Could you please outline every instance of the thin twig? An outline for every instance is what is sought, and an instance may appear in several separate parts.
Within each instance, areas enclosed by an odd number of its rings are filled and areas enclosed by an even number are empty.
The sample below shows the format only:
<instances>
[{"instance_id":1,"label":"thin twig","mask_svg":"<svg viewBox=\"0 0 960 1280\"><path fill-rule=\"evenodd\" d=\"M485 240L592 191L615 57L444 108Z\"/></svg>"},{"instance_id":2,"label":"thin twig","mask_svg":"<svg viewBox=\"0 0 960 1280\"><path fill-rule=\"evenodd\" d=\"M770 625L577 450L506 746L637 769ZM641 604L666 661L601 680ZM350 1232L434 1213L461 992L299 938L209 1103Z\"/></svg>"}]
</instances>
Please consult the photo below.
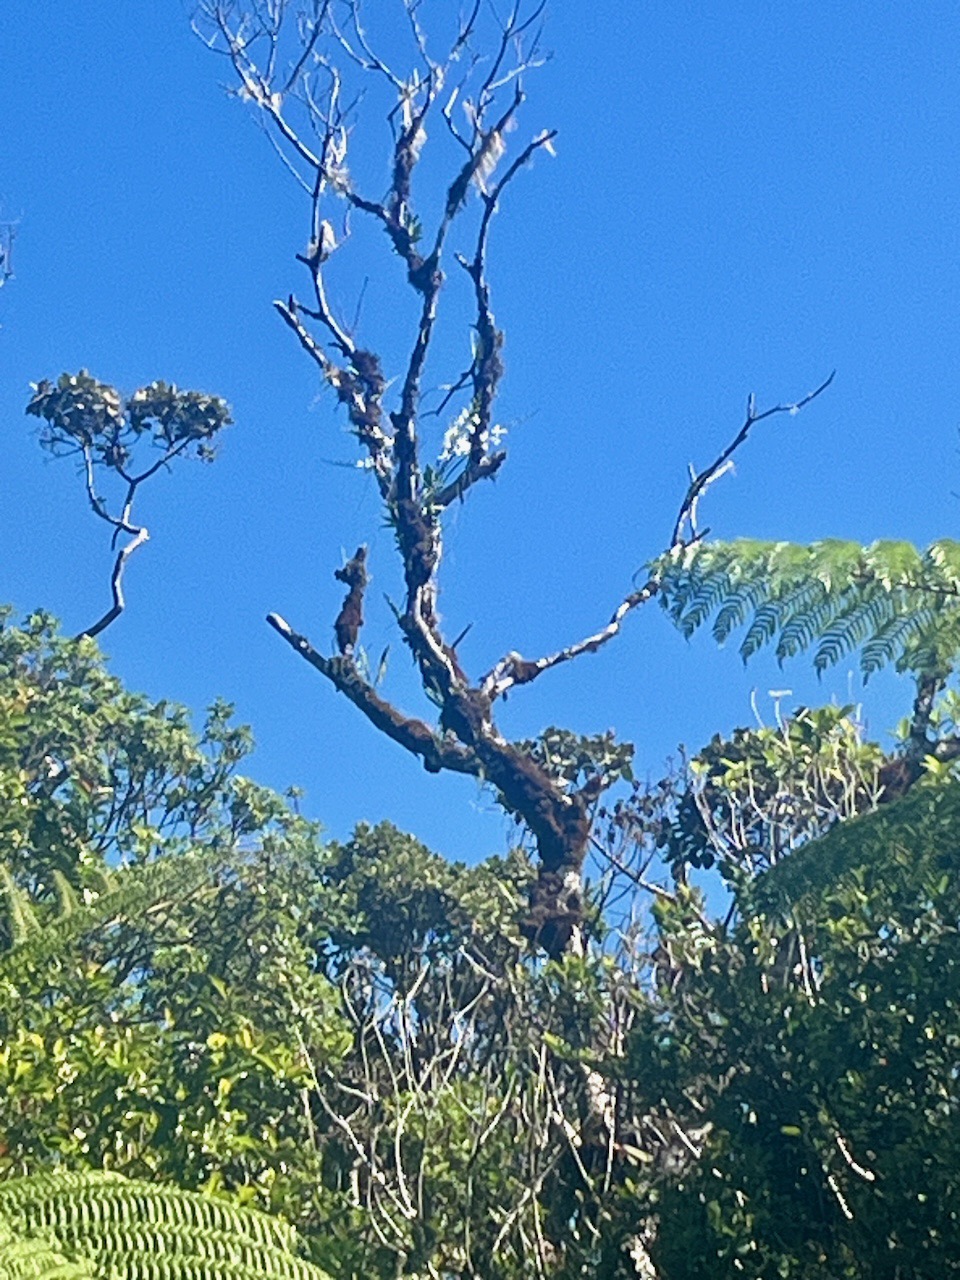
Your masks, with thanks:
<instances>
[{"instance_id":1,"label":"thin twig","mask_svg":"<svg viewBox=\"0 0 960 1280\"><path fill-rule=\"evenodd\" d=\"M753 427L762 421L776 415L783 414L795 415L824 392L832 383L836 374L836 369L818 387L796 402L788 404L778 404L761 412L756 411L755 397L751 394L748 398L746 416L743 425L731 441L708 467L692 476L690 485L681 504L670 541L670 550L684 544L683 528L690 522L692 538L698 536L693 524L698 499L704 491L727 467L734 454L744 443Z\"/></svg>"}]
</instances>

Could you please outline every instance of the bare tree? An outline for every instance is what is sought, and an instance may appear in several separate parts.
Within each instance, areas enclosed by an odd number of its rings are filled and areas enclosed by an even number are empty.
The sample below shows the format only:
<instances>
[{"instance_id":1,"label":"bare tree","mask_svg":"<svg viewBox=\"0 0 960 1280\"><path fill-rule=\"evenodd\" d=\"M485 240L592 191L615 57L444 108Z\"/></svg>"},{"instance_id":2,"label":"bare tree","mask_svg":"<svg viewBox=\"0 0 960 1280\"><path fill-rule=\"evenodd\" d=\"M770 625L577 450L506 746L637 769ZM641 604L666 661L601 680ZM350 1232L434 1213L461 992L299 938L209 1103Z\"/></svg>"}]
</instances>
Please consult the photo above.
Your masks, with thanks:
<instances>
[{"instance_id":1,"label":"bare tree","mask_svg":"<svg viewBox=\"0 0 960 1280\"><path fill-rule=\"evenodd\" d=\"M542 3L512 0L504 16L475 0L450 29L442 54L436 54L421 22L422 0L398 0L394 11L409 36L407 51L386 59L366 30L360 0L202 0L194 29L230 66L237 94L252 105L289 170L305 191L309 221L308 247L298 258L307 273L307 301L292 293L274 306L343 406L395 533L406 587L396 618L428 696L440 708L436 723L405 713L382 696L357 657L367 576L366 547L335 574L349 589L335 627L338 652L327 656L276 612L267 621L292 648L357 706L374 726L421 760L428 771L468 774L492 786L502 806L521 820L536 843L539 875L531 895L524 932L555 956L577 935L583 912L582 880L597 800L614 778L599 769L584 782L560 778L532 751L508 740L495 723L496 703L510 691L584 654L598 651L618 634L627 616L659 591L655 569L623 597L604 627L545 656L528 659L510 650L478 678L466 673L436 607L445 514L479 483L497 476L506 459L493 411L503 372L503 336L493 313L487 263L491 224L509 185L539 152L552 150L554 132L547 129L508 147L508 136L518 125L527 75L545 60L541 43ZM389 379L380 355L356 337L331 304L327 273L349 238L351 217L372 219L401 261L419 312L398 377ZM439 411L457 411L439 458L425 462L423 428L427 359L434 355L448 263L463 271L474 302L470 361L439 387ZM391 148L388 190L379 197L362 190L351 169L360 100L384 92ZM758 411L751 396L742 428L709 467L692 473L666 550L677 552L697 539L697 503L759 421L797 410L825 389L826 383L796 403ZM431 128L453 156L431 219L420 213L414 190ZM450 246L455 228L468 247L456 253Z\"/></svg>"}]
</instances>

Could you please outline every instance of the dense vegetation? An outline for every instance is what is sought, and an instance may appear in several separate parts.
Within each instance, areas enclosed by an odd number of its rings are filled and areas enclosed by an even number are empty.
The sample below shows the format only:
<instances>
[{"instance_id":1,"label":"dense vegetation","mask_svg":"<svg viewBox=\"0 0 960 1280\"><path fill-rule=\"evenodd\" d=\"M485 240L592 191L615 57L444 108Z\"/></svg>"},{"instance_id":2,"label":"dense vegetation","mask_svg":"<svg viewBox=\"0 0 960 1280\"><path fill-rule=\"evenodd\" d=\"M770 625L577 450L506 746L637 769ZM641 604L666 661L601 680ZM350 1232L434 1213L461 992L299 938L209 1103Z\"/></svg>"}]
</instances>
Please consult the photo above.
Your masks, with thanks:
<instances>
[{"instance_id":1,"label":"dense vegetation","mask_svg":"<svg viewBox=\"0 0 960 1280\"><path fill-rule=\"evenodd\" d=\"M863 739L846 708L804 711L782 725L715 740L688 767L648 793L635 787L598 817L596 835L615 870L593 883L587 947L552 961L529 951L519 930L534 869L522 852L471 869L449 864L394 828L360 829L348 844L326 843L288 804L237 773L249 740L217 706L198 737L180 709L131 695L106 671L92 639L62 639L46 617L0 631L0 786L6 892L0 964L0 1171L72 1204L75 1183L48 1180L54 1171L100 1170L266 1210L299 1230L289 1249L335 1276L584 1274L685 1276L920 1276L953 1274L960 1249L955 1203L960 1167L954 1080L958 1060L960 785L936 767L897 804L882 804L883 752ZM32 1245L35 1222L0 1191L4 1228L30 1258L81 1256L65 1225ZM731 894L725 921L712 918L690 875L719 875ZM654 856L664 868L649 915L645 865ZM137 1198L130 1192L125 1229L136 1233ZM610 751L603 738L578 749Z\"/></svg>"},{"instance_id":2,"label":"dense vegetation","mask_svg":"<svg viewBox=\"0 0 960 1280\"><path fill-rule=\"evenodd\" d=\"M345 592L327 655L275 613L267 621L292 650L428 771L473 776L516 823L516 846L475 867L447 861L387 822L332 842L298 812L295 793L278 796L241 774L252 740L217 703L198 732L185 709L130 693L107 668L95 639L123 614L126 562L149 538L133 512L142 486L188 453L208 462L231 411L222 399L156 381L127 396L84 371L37 383L28 406L46 450L76 459L91 511L111 528L111 604L74 639L43 614L0 617L0 1272L23 1280L318 1280L578 1277L920 1280L960 1273L960 943L959 544L711 542L697 523L699 503L761 420L806 407L830 385L760 412L751 396L742 428L706 469L691 474L673 529L604 626L538 659L509 650L482 676L469 675L437 609L445 514L506 464L494 407L504 369L487 272L488 232L506 187L553 139L545 130L507 152L524 99L520 80L539 65L538 7L517 2L506 17L469 5L439 59L422 29L419 0L401 0L416 72L400 75L370 51L357 3L201 0L195 24L272 136L308 198L307 304L292 295L274 306L343 410L395 541L404 594L391 608L431 709L423 719L392 703L362 647L368 547L334 571ZM798 707L771 725L719 735L653 786L634 780L632 744L553 726L518 742L497 728L497 702L554 668L614 642L627 615L656 601L686 635L711 620L719 642L741 627L744 658L768 643L782 660L812 650L817 670L857 653L865 677L891 663L915 688L894 749L866 739L852 706ZM327 298L327 266L341 248L329 211L373 219L417 306L406 359L393 370L339 321ZM470 298L469 365L445 384L424 382L446 279L444 264L464 270ZM360 190L347 163L370 82L389 98L389 189L378 199ZM428 118L453 155L432 224L413 198ZM420 398L439 387L451 420L438 458L426 460ZM456 71L465 125L445 96Z\"/></svg>"}]
</instances>

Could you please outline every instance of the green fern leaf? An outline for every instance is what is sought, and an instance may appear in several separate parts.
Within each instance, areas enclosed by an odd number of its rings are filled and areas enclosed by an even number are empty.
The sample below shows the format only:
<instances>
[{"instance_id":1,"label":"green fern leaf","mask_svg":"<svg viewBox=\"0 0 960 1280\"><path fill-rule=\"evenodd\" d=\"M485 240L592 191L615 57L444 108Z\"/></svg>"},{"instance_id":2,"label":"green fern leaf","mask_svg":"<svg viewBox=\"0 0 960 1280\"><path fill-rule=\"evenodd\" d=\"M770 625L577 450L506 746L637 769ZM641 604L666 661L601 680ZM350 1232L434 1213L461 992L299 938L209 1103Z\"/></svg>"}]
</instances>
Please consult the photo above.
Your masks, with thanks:
<instances>
[{"instance_id":1,"label":"green fern leaf","mask_svg":"<svg viewBox=\"0 0 960 1280\"><path fill-rule=\"evenodd\" d=\"M688 597L685 593L679 600L680 608L677 615L684 633L687 639L707 620L730 591L732 585L727 575L720 575L715 578L691 585L691 593Z\"/></svg>"},{"instance_id":2,"label":"green fern leaf","mask_svg":"<svg viewBox=\"0 0 960 1280\"><path fill-rule=\"evenodd\" d=\"M782 610L779 602L773 601L762 605L757 609L739 649L742 658L745 663L757 652L772 641L780 624Z\"/></svg>"},{"instance_id":3,"label":"green fern leaf","mask_svg":"<svg viewBox=\"0 0 960 1280\"><path fill-rule=\"evenodd\" d=\"M891 663L897 653L902 650L911 637L928 625L928 610L911 614L894 616L865 643L861 651L861 671L866 679Z\"/></svg>"},{"instance_id":4,"label":"green fern leaf","mask_svg":"<svg viewBox=\"0 0 960 1280\"><path fill-rule=\"evenodd\" d=\"M848 590L864 573L863 550L860 544L846 540L825 539L811 544L811 559L809 571L822 583L829 593L838 594Z\"/></svg>"},{"instance_id":5,"label":"green fern leaf","mask_svg":"<svg viewBox=\"0 0 960 1280\"><path fill-rule=\"evenodd\" d=\"M867 571L882 587L889 591L906 583L917 581L923 570L924 558L912 543L901 541L893 541L886 540L876 542L866 548L863 554L863 561Z\"/></svg>"},{"instance_id":6,"label":"green fern leaf","mask_svg":"<svg viewBox=\"0 0 960 1280\"><path fill-rule=\"evenodd\" d=\"M48 1235L58 1248L87 1264L90 1270L36 1272L37 1280L63 1276L63 1280L174 1280L328 1280L327 1274L299 1255L296 1230L280 1220L227 1200L99 1172L41 1174L0 1183L0 1229L18 1240Z\"/></svg>"},{"instance_id":7,"label":"green fern leaf","mask_svg":"<svg viewBox=\"0 0 960 1280\"><path fill-rule=\"evenodd\" d=\"M931 572L935 579L939 579L945 587L960 594L960 542L949 539L943 539L935 542L927 549L923 557L925 569Z\"/></svg>"},{"instance_id":8,"label":"green fern leaf","mask_svg":"<svg viewBox=\"0 0 960 1280\"><path fill-rule=\"evenodd\" d=\"M922 552L905 541L883 540L864 547L848 540L826 539L808 545L740 539L729 543L701 544L671 553L652 566L660 582L663 606L687 636L711 619L714 637L721 643L742 626L748 628L739 648L745 661L766 645L773 645L779 663L812 648L818 672L859 650L864 677L892 662L901 671L935 671L948 674L960 654L960 542L940 540Z\"/></svg>"},{"instance_id":9,"label":"green fern leaf","mask_svg":"<svg viewBox=\"0 0 960 1280\"><path fill-rule=\"evenodd\" d=\"M918 612L918 616L925 625L919 626L907 641L896 663L896 669L901 672L909 671L946 677L954 667L960 648L960 613L954 608L945 608L941 601Z\"/></svg>"},{"instance_id":10,"label":"green fern leaf","mask_svg":"<svg viewBox=\"0 0 960 1280\"><path fill-rule=\"evenodd\" d=\"M24 914L28 926L17 929L18 917L12 916L14 946L0 957L0 977L15 981L18 973L63 953L77 939L97 932L120 919L134 920L166 901L181 901L209 882L223 863L223 851L206 849L123 869L113 875L110 888L92 903L81 905L73 898L64 904L70 908L45 924L40 923L21 890L7 882L7 900ZM4 868L0 863L0 886L4 883Z\"/></svg>"},{"instance_id":11,"label":"green fern leaf","mask_svg":"<svg viewBox=\"0 0 960 1280\"><path fill-rule=\"evenodd\" d=\"M857 650L885 624L895 617L894 605L890 597L885 595L868 595L862 599L853 598L845 611L836 616L821 640L814 658L814 668L820 674L845 656Z\"/></svg>"},{"instance_id":12,"label":"green fern leaf","mask_svg":"<svg viewBox=\"0 0 960 1280\"><path fill-rule=\"evenodd\" d=\"M741 584L728 597L718 611L713 626L713 634L718 644L724 644L731 632L741 627L749 616L763 603L766 592L764 582L753 581Z\"/></svg>"},{"instance_id":13,"label":"green fern leaf","mask_svg":"<svg viewBox=\"0 0 960 1280\"><path fill-rule=\"evenodd\" d=\"M819 636L827 630L836 615L840 602L827 596L821 595L807 608L800 611L783 624L775 652L776 658L781 664L787 659L795 656L811 647Z\"/></svg>"},{"instance_id":14,"label":"green fern leaf","mask_svg":"<svg viewBox=\"0 0 960 1280\"><path fill-rule=\"evenodd\" d=\"M0 1276L5 1280L95 1280L96 1274L91 1265L71 1261L42 1238L16 1232L0 1217Z\"/></svg>"}]
</instances>

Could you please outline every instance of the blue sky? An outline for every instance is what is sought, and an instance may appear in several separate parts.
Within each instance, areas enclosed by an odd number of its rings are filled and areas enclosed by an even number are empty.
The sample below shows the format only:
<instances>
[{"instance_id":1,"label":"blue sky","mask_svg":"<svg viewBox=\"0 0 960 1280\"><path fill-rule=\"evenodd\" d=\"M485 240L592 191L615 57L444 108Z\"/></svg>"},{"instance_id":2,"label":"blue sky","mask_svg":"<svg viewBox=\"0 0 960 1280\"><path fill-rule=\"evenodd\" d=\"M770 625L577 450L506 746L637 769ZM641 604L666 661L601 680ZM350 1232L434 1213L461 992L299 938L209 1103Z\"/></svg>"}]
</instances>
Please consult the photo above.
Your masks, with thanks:
<instances>
[{"instance_id":1,"label":"blue sky","mask_svg":"<svg viewBox=\"0 0 960 1280\"><path fill-rule=\"evenodd\" d=\"M834 386L800 417L774 420L740 454L736 476L716 485L704 515L718 537L905 537L921 543L956 533L960 487L960 15L954 5L554 3L545 36L554 58L531 81L518 140L548 126L559 129L556 160L543 156L509 190L490 245L497 320L507 332L500 416L512 455L496 483L452 514L440 605L452 635L473 623L461 653L476 674L511 648L529 657L592 632L630 588L632 574L666 544L690 461L705 464L739 426L748 391L763 404L797 397L838 369ZM265 626L271 609L329 649L341 591L331 575L360 541L370 542L374 603L400 579L370 480L348 464L356 456L329 394L269 305L302 285L295 255L306 243L307 209L248 112L222 92L225 69L189 33L189 7L37 0L4 11L4 75L0 76L0 214L18 221L14 280L0 293L0 595L22 610L44 606L73 631L90 622L106 604L108 542L86 508L71 463L42 455L24 412L30 381L85 366L128 391L156 377L219 393L231 401L235 418L214 467L183 466L145 492L140 513L153 536L129 566L127 613L103 638L116 671L132 686L200 708L220 694L235 702L259 744L250 772L269 784L306 788L306 809L338 837L357 821L389 817L452 857L502 851L511 830L490 799L465 779L430 777L374 730ZM693 749L718 731L751 721L750 692L769 710L768 689L789 687L796 702L863 694L845 666L819 685L801 660L781 672L769 660L743 669L734 650L682 641L653 606L601 653L518 690L504 709L502 726L516 737L553 722L589 733L612 728L635 743L641 772L655 777L681 741ZM369 651L394 641L387 690L414 711L421 704L388 612L377 605L366 624ZM401 351L405 313L372 285L360 317L370 345ZM351 312L364 275L383 281L400 268L380 244L360 238L337 305ZM881 677L864 696L869 726L886 730L903 711L905 690ZM353 145L386 182L381 121L366 119Z\"/></svg>"}]
</instances>

